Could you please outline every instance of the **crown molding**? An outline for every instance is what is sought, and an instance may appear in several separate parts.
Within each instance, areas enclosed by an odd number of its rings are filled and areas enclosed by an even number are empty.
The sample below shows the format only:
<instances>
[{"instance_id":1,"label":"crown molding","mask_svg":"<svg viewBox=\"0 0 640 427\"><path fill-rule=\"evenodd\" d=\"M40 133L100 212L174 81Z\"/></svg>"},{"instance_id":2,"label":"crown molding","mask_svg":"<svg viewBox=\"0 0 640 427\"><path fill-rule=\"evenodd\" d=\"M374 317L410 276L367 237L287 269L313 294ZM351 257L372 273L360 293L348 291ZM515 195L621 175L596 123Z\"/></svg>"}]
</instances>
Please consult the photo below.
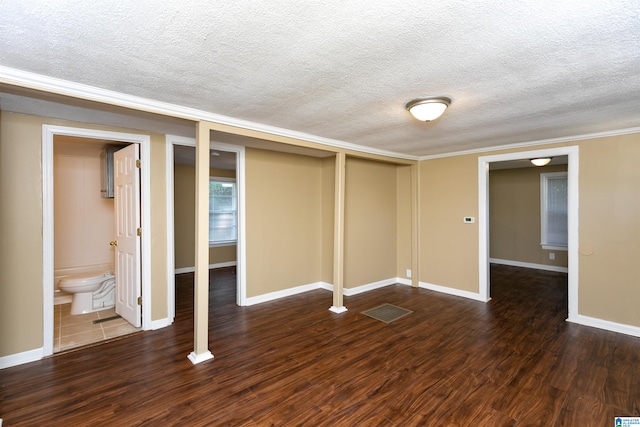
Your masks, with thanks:
<instances>
[{"instance_id":1,"label":"crown molding","mask_svg":"<svg viewBox=\"0 0 640 427\"><path fill-rule=\"evenodd\" d=\"M291 138L335 148L400 159L418 161L523 148L598 138L640 133L639 127L531 141L423 156L417 156L373 148L347 142L235 118L192 108L136 96L16 69L0 65L0 83L50 93L132 109L192 121L206 121L264 133L276 136Z\"/></svg>"},{"instance_id":2,"label":"crown molding","mask_svg":"<svg viewBox=\"0 0 640 427\"><path fill-rule=\"evenodd\" d=\"M91 101L142 111L193 121L206 121L265 133L277 136L291 138L345 150L350 150L373 155L379 155L394 158L417 161L420 157L391 151L377 149L347 142L249 121L212 113L206 111L136 96L30 72L16 69L0 65L0 83L25 88Z\"/></svg>"},{"instance_id":3,"label":"crown molding","mask_svg":"<svg viewBox=\"0 0 640 427\"><path fill-rule=\"evenodd\" d=\"M572 142L583 140L632 134L636 133L640 133L640 127L634 127L632 128L620 129L616 130L562 137L508 144L504 145L467 150L431 155L423 156L419 157L419 161L458 156L473 154L484 154L490 152L532 147L559 143Z\"/></svg>"}]
</instances>

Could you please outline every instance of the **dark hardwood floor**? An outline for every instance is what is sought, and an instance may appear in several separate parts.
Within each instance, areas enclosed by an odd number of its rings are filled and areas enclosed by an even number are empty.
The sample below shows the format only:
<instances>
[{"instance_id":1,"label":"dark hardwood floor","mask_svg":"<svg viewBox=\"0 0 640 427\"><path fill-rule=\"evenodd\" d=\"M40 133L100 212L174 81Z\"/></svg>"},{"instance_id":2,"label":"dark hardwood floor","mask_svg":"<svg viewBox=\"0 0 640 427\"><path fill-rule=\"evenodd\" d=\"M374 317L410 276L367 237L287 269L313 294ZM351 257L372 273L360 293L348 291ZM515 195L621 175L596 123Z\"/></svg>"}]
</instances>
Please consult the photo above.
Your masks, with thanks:
<instances>
[{"instance_id":1,"label":"dark hardwood floor","mask_svg":"<svg viewBox=\"0 0 640 427\"><path fill-rule=\"evenodd\" d=\"M192 274L177 276L176 322L171 327L146 332L0 371L0 414L5 426L272 426L612 426L614 416L640 416L640 339L565 322L567 311L567 286L564 274L500 266L492 266L492 301L487 304L398 284L344 299L349 311L338 315L328 311L332 301L330 292L319 290L251 307L235 306L235 274L231 268L211 272L210 345L215 359L193 366L187 358L193 347L192 312ZM409 315L388 325L360 313L387 302L414 311Z\"/></svg>"}]
</instances>

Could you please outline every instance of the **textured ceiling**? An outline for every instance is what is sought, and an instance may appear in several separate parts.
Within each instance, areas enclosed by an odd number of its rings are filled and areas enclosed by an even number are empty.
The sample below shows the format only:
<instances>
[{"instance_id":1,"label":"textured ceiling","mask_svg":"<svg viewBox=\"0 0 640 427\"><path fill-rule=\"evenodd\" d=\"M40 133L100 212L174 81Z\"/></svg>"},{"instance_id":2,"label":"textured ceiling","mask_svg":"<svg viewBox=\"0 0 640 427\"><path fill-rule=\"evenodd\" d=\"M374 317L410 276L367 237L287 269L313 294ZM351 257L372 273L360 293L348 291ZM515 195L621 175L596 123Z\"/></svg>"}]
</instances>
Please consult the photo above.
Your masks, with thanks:
<instances>
[{"instance_id":1,"label":"textured ceiling","mask_svg":"<svg viewBox=\"0 0 640 427\"><path fill-rule=\"evenodd\" d=\"M179 2L75 0L46 1L0 0L0 65L253 122L388 151L421 156L640 127L640 1L589 0L462 1L428 2L423 0L302 2L298 1L227 1L183 0ZM441 120L420 124L409 116L403 106L414 97L440 94L454 100Z\"/></svg>"}]
</instances>

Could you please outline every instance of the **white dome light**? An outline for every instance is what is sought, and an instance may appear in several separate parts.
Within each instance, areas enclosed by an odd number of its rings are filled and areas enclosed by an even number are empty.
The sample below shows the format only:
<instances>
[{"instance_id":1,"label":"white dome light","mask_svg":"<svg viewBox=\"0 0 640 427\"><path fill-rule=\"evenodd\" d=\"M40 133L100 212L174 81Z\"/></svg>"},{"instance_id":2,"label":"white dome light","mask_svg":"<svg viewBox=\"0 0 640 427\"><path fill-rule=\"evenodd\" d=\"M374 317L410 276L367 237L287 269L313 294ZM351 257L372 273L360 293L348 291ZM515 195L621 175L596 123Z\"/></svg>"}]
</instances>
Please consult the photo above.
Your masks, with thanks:
<instances>
[{"instance_id":1,"label":"white dome light","mask_svg":"<svg viewBox=\"0 0 640 427\"><path fill-rule=\"evenodd\" d=\"M551 160L551 158L534 158L536 159L531 159L530 162L535 166L539 167L547 165Z\"/></svg>"},{"instance_id":2,"label":"white dome light","mask_svg":"<svg viewBox=\"0 0 640 427\"><path fill-rule=\"evenodd\" d=\"M451 103L451 99L444 97L436 97L432 98L422 98L413 100L406 104L406 109L418 120L428 122L436 119L440 117Z\"/></svg>"}]
</instances>

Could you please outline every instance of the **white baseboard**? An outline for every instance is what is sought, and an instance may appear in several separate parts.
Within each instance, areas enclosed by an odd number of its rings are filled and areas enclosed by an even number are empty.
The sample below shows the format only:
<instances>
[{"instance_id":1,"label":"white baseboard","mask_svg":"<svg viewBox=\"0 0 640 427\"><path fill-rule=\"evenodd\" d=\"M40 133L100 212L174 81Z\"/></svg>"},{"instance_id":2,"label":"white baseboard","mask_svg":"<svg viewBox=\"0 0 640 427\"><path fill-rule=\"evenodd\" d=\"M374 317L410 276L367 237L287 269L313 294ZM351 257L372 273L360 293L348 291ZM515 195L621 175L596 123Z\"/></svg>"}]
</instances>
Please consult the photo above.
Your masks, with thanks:
<instances>
[{"instance_id":1,"label":"white baseboard","mask_svg":"<svg viewBox=\"0 0 640 427\"><path fill-rule=\"evenodd\" d=\"M499 259L493 258L489 258L489 262L491 263L510 266L528 268L548 271L564 273L568 273L568 268L566 267L548 265L532 263Z\"/></svg>"},{"instance_id":2,"label":"white baseboard","mask_svg":"<svg viewBox=\"0 0 640 427\"><path fill-rule=\"evenodd\" d=\"M333 285L329 283L325 282L318 282L320 288L323 289L333 292Z\"/></svg>"},{"instance_id":3,"label":"white baseboard","mask_svg":"<svg viewBox=\"0 0 640 427\"><path fill-rule=\"evenodd\" d=\"M574 315L576 316L571 316L566 320L569 322L591 327L638 337L640 337L640 327L633 326L591 317L582 315Z\"/></svg>"},{"instance_id":4,"label":"white baseboard","mask_svg":"<svg viewBox=\"0 0 640 427\"><path fill-rule=\"evenodd\" d=\"M286 297L295 295L313 290L320 289L324 289L323 282L318 282L310 284L303 285L292 288L286 289L265 294L253 297L246 298L246 305L249 306L275 300Z\"/></svg>"},{"instance_id":5,"label":"white baseboard","mask_svg":"<svg viewBox=\"0 0 640 427\"><path fill-rule=\"evenodd\" d=\"M403 278L397 277L399 278L395 278L396 283L402 284L405 285L412 286L412 281L411 279Z\"/></svg>"},{"instance_id":6,"label":"white baseboard","mask_svg":"<svg viewBox=\"0 0 640 427\"><path fill-rule=\"evenodd\" d=\"M419 282L419 287L430 290L451 295L462 297L474 300L483 302L487 302L488 300L481 297L480 293L475 293L471 292L448 287L441 286L424 282Z\"/></svg>"},{"instance_id":7,"label":"white baseboard","mask_svg":"<svg viewBox=\"0 0 640 427\"><path fill-rule=\"evenodd\" d=\"M38 349L31 350L24 352L18 353L6 356L0 357L0 369L3 369L35 361L41 360L44 356L44 351L43 347Z\"/></svg>"},{"instance_id":8,"label":"white baseboard","mask_svg":"<svg viewBox=\"0 0 640 427\"><path fill-rule=\"evenodd\" d=\"M397 283L398 278L391 278L380 281L371 283L359 286L350 288L344 288L342 293L346 296L351 296L366 292L388 286L392 285Z\"/></svg>"},{"instance_id":9,"label":"white baseboard","mask_svg":"<svg viewBox=\"0 0 640 427\"><path fill-rule=\"evenodd\" d=\"M237 266L237 262L235 261L231 261L229 262L217 263L209 265L209 269L225 268L226 267ZM195 267L193 266L194 267L189 267L177 268L174 270L174 274L181 274L186 273L195 272Z\"/></svg>"},{"instance_id":10,"label":"white baseboard","mask_svg":"<svg viewBox=\"0 0 640 427\"><path fill-rule=\"evenodd\" d=\"M246 304L248 306L253 305L286 297L317 289L322 289L333 292L333 285L326 282L317 282L311 284L305 285L248 298L247 297ZM392 278L352 288L343 288L343 296L350 296L366 292L399 283L400 278Z\"/></svg>"},{"instance_id":11,"label":"white baseboard","mask_svg":"<svg viewBox=\"0 0 640 427\"><path fill-rule=\"evenodd\" d=\"M174 322L168 318L163 318L165 319L154 320L152 321L150 326L150 330L154 330L161 329L165 327L169 326Z\"/></svg>"},{"instance_id":12,"label":"white baseboard","mask_svg":"<svg viewBox=\"0 0 640 427\"><path fill-rule=\"evenodd\" d=\"M388 286L399 283L402 284L407 284L412 285L410 280L398 278L392 278L355 287L349 288L343 288L343 296L351 296L366 292ZM333 292L333 285L329 283L323 282L319 282L321 288L329 291Z\"/></svg>"}]
</instances>

